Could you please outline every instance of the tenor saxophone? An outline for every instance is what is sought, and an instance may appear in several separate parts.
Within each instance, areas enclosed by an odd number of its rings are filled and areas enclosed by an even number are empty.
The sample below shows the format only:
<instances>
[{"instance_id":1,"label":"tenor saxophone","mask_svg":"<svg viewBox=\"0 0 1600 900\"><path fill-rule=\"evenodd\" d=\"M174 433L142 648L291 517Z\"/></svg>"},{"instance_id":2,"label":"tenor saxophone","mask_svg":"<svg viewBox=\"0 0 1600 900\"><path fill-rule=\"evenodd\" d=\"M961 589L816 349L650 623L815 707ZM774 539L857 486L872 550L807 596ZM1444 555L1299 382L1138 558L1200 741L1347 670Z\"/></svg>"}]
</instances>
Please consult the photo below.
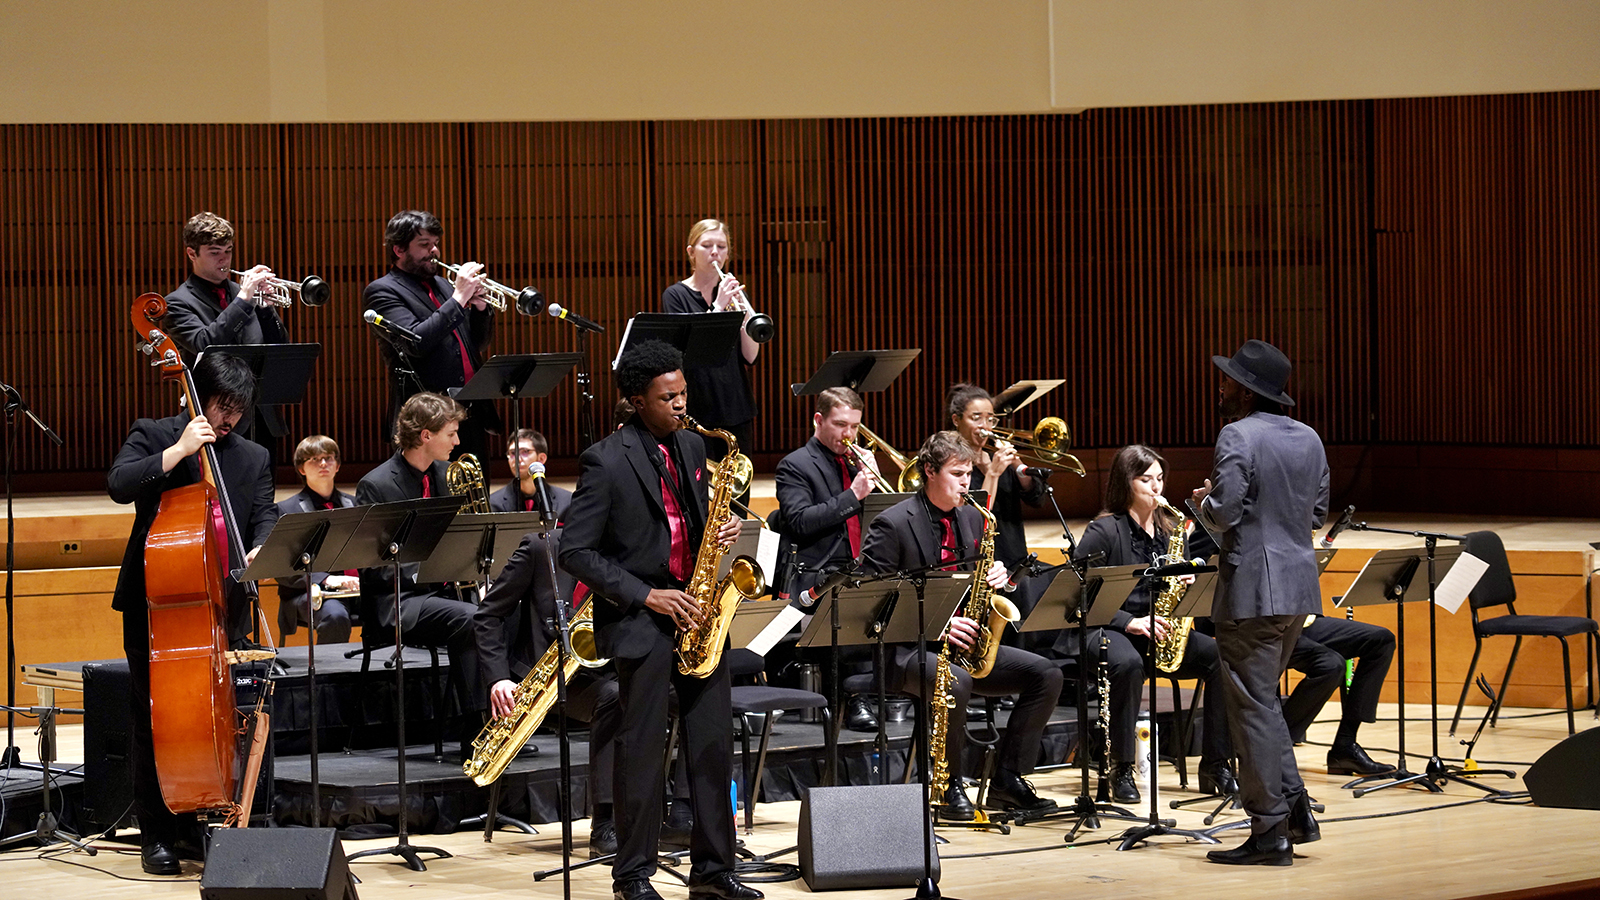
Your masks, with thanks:
<instances>
[{"instance_id":1,"label":"tenor saxophone","mask_svg":"<svg viewBox=\"0 0 1600 900\"><path fill-rule=\"evenodd\" d=\"M594 640L591 599L585 599L568 623L572 652L566 656L566 664L558 668L559 648L554 641L514 690L514 707L511 713L491 720L473 741L471 757L463 764L463 772L479 786L488 786L499 777L546 717L558 696L557 673L565 681L570 681L580 666L593 668L605 665L609 660L598 657Z\"/></svg>"},{"instance_id":2,"label":"tenor saxophone","mask_svg":"<svg viewBox=\"0 0 1600 900\"><path fill-rule=\"evenodd\" d=\"M970 495L966 499L985 519L985 529L980 544L979 561L962 615L979 623L979 635L972 647L966 650L952 650L950 656L951 662L964 668L976 679L985 677L992 672L1004 627L1008 622L1014 624L1021 620L1020 611L1008 600L1001 596L987 582L985 577L994 560L996 523L994 517L982 504L974 502Z\"/></svg>"},{"instance_id":3,"label":"tenor saxophone","mask_svg":"<svg viewBox=\"0 0 1600 900\"><path fill-rule=\"evenodd\" d=\"M759 596L766 591L765 578L758 561L746 555L736 556L726 577L717 577L726 548L717 538L718 525L728 517L734 497L745 492L754 473L750 459L740 453L735 436L723 429L707 429L688 416L683 416L684 425L704 435L716 436L726 442L729 451L712 472L712 494L707 510L705 529L691 579L685 590L700 606L700 617L697 625L679 631L676 648L679 673L703 678L709 676L719 664L732 620L741 601Z\"/></svg>"},{"instance_id":4,"label":"tenor saxophone","mask_svg":"<svg viewBox=\"0 0 1600 900\"><path fill-rule=\"evenodd\" d=\"M1172 617L1171 613L1185 594L1188 584L1178 577L1165 578L1166 583L1153 602L1154 614L1167 619L1166 634L1155 644L1156 666L1160 671L1170 673L1178 668L1185 654L1188 639L1193 627L1193 617ZM1173 518L1172 531L1162 564L1182 562L1184 558L1186 535L1189 520L1174 508L1163 498L1159 498L1159 506Z\"/></svg>"}]
</instances>

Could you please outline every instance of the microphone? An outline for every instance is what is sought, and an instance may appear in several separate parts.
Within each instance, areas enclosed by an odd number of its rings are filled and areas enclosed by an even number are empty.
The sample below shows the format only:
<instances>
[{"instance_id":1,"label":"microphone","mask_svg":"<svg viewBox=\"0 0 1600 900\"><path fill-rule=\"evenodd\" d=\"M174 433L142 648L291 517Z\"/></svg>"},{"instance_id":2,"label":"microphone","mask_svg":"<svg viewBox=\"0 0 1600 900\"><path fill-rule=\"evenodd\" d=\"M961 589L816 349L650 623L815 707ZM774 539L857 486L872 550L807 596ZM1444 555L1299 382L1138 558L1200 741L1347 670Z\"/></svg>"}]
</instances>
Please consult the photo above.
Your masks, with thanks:
<instances>
[{"instance_id":1,"label":"microphone","mask_svg":"<svg viewBox=\"0 0 1600 900\"><path fill-rule=\"evenodd\" d=\"M1048 482L1049 479L1053 473L1052 469L1045 467L1034 467L1030 466L1024 468L1022 472L1032 478Z\"/></svg>"},{"instance_id":2,"label":"microphone","mask_svg":"<svg viewBox=\"0 0 1600 900\"><path fill-rule=\"evenodd\" d=\"M544 478L545 464L535 461L527 463L526 470L534 477L538 499L542 509L547 513L554 513L553 504Z\"/></svg>"},{"instance_id":3,"label":"microphone","mask_svg":"<svg viewBox=\"0 0 1600 900\"><path fill-rule=\"evenodd\" d=\"M602 326L586 318L571 312L556 303L550 302L546 310L550 316L567 321L582 330L597 333L603 333L606 329Z\"/></svg>"},{"instance_id":4,"label":"microphone","mask_svg":"<svg viewBox=\"0 0 1600 900\"><path fill-rule=\"evenodd\" d=\"M1322 540L1322 546L1326 548L1331 547L1334 541L1340 532L1351 524L1352 518L1355 511L1355 505L1349 505L1343 512L1332 528L1326 533Z\"/></svg>"},{"instance_id":5,"label":"microphone","mask_svg":"<svg viewBox=\"0 0 1600 900\"><path fill-rule=\"evenodd\" d=\"M854 572L856 566L852 563L829 574L815 586L803 592L798 601L802 607L808 608L814 605L821 597L849 580Z\"/></svg>"},{"instance_id":6,"label":"microphone","mask_svg":"<svg viewBox=\"0 0 1600 900\"><path fill-rule=\"evenodd\" d=\"M1004 591L1009 593L1015 590L1024 574L1031 574L1033 566L1037 559L1037 553L1030 553L1028 557L1008 572L1008 580Z\"/></svg>"},{"instance_id":7,"label":"microphone","mask_svg":"<svg viewBox=\"0 0 1600 900\"><path fill-rule=\"evenodd\" d=\"M386 319L373 310L364 311L363 318L366 323L374 326L387 335L404 339L413 343L420 343L420 336L413 331L399 324Z\"/></svg>"}]
</instances>

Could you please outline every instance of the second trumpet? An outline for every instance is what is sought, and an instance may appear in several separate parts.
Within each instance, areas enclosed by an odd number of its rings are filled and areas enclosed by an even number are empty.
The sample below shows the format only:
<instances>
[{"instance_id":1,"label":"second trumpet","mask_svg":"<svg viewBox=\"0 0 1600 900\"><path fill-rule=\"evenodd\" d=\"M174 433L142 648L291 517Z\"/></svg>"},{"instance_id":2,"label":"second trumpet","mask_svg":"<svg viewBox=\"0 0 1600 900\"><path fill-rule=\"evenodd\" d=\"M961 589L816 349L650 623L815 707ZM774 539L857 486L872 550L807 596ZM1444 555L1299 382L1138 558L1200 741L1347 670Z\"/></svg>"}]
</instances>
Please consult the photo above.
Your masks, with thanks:
<instances>
[{"instance_id":1,"label":"second trumpet","mask_svg":"<svg viewBox=\"0 0 1600 900\"><path fill-rule=\"evenodd\" d=\"M520 314L532 316L541 312L545 305L545 300L541 292L529 285L518 291L486 277L484 281L486 303L502 312L511 304ZM435 260L436 265L453 279L459 276L461 267Z\"/></svg>"},{"instance_id":2,"label":"second trumpet","mask_svg":"<svg viewBox=\"0 0 1600 900\"><path fill-rule=\"evenodd\" d=\"M267 281L267 287L262 293L275 305L285 308L293 306L293 295L298 294L306 306L319 307L325 304L331 296L331 289L320 277L313 275L297 282L271 276ZM242 277L247 273L237 270L230 270L233 275Z\"/></svg>"}]
</instances>

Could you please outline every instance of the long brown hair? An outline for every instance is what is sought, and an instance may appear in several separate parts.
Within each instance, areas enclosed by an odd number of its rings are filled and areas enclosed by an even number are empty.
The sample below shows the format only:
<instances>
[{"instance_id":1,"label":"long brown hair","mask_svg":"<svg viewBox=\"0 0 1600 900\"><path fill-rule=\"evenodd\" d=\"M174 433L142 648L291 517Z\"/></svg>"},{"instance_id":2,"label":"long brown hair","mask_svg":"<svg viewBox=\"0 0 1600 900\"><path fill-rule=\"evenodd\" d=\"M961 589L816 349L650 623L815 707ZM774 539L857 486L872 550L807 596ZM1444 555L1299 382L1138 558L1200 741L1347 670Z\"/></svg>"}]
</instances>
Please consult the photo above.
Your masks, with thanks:
<instances>
[{"instance_id":1,"label":"long brown hair","mask_svg":"<svg viewBox=\"0 0 1600 900\"><path fill-rule=\"evenodd\" d=\"M1116 514L1126 513L1131 505L1131 482L1148 470L1152 463L1159 463L1164 474L1168 470L1167 462L1159 452L1148 446L1136 444L1122 447L1114 458L1110 469L1103 513Z\"/></svg>"}]
</instances>

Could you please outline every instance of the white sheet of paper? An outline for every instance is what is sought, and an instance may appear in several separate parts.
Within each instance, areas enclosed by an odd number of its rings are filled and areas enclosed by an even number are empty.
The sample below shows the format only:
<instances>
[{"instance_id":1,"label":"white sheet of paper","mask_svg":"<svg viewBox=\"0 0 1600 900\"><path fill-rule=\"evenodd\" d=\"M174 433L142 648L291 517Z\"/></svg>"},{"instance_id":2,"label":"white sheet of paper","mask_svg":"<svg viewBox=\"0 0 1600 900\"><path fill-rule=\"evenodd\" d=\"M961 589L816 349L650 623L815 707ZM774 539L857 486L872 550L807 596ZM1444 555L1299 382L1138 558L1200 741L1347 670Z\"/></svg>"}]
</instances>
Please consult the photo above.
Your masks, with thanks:
<instances>
[{"instance_id":1,"label":"white sheet of paper","mask_svg":"<svg viewBox=\"0 0 1600 900\"><path fill-rule=\"evenodd\" d=\"M771 622L751 641L747 648L758 655L763 656L806 615L794 605L789 605L775 616Z\"/></svg>"},{"instance_id":2,"label":"white sheet of paper","mask_svg":"<svg viewBox=\"0 0 1600 900\"><path fill-rule=\"evenodd\" d=\"M770 587L777 576L777 558L781 543L781 539L777 532L763 528L759 531L756 557Z\"/></svg>"},{"instance_id":3,"label":"white sheet of paper","mask_svg":"<svg viewBox=\"0 0 1600 900\"><path fill-rule=\"evenodd\" d=\"M1436 605L1454 615L1488 567L1486 562L1464 551L1437 587L1435 598Z\"/></svg>"}]
</instances>

